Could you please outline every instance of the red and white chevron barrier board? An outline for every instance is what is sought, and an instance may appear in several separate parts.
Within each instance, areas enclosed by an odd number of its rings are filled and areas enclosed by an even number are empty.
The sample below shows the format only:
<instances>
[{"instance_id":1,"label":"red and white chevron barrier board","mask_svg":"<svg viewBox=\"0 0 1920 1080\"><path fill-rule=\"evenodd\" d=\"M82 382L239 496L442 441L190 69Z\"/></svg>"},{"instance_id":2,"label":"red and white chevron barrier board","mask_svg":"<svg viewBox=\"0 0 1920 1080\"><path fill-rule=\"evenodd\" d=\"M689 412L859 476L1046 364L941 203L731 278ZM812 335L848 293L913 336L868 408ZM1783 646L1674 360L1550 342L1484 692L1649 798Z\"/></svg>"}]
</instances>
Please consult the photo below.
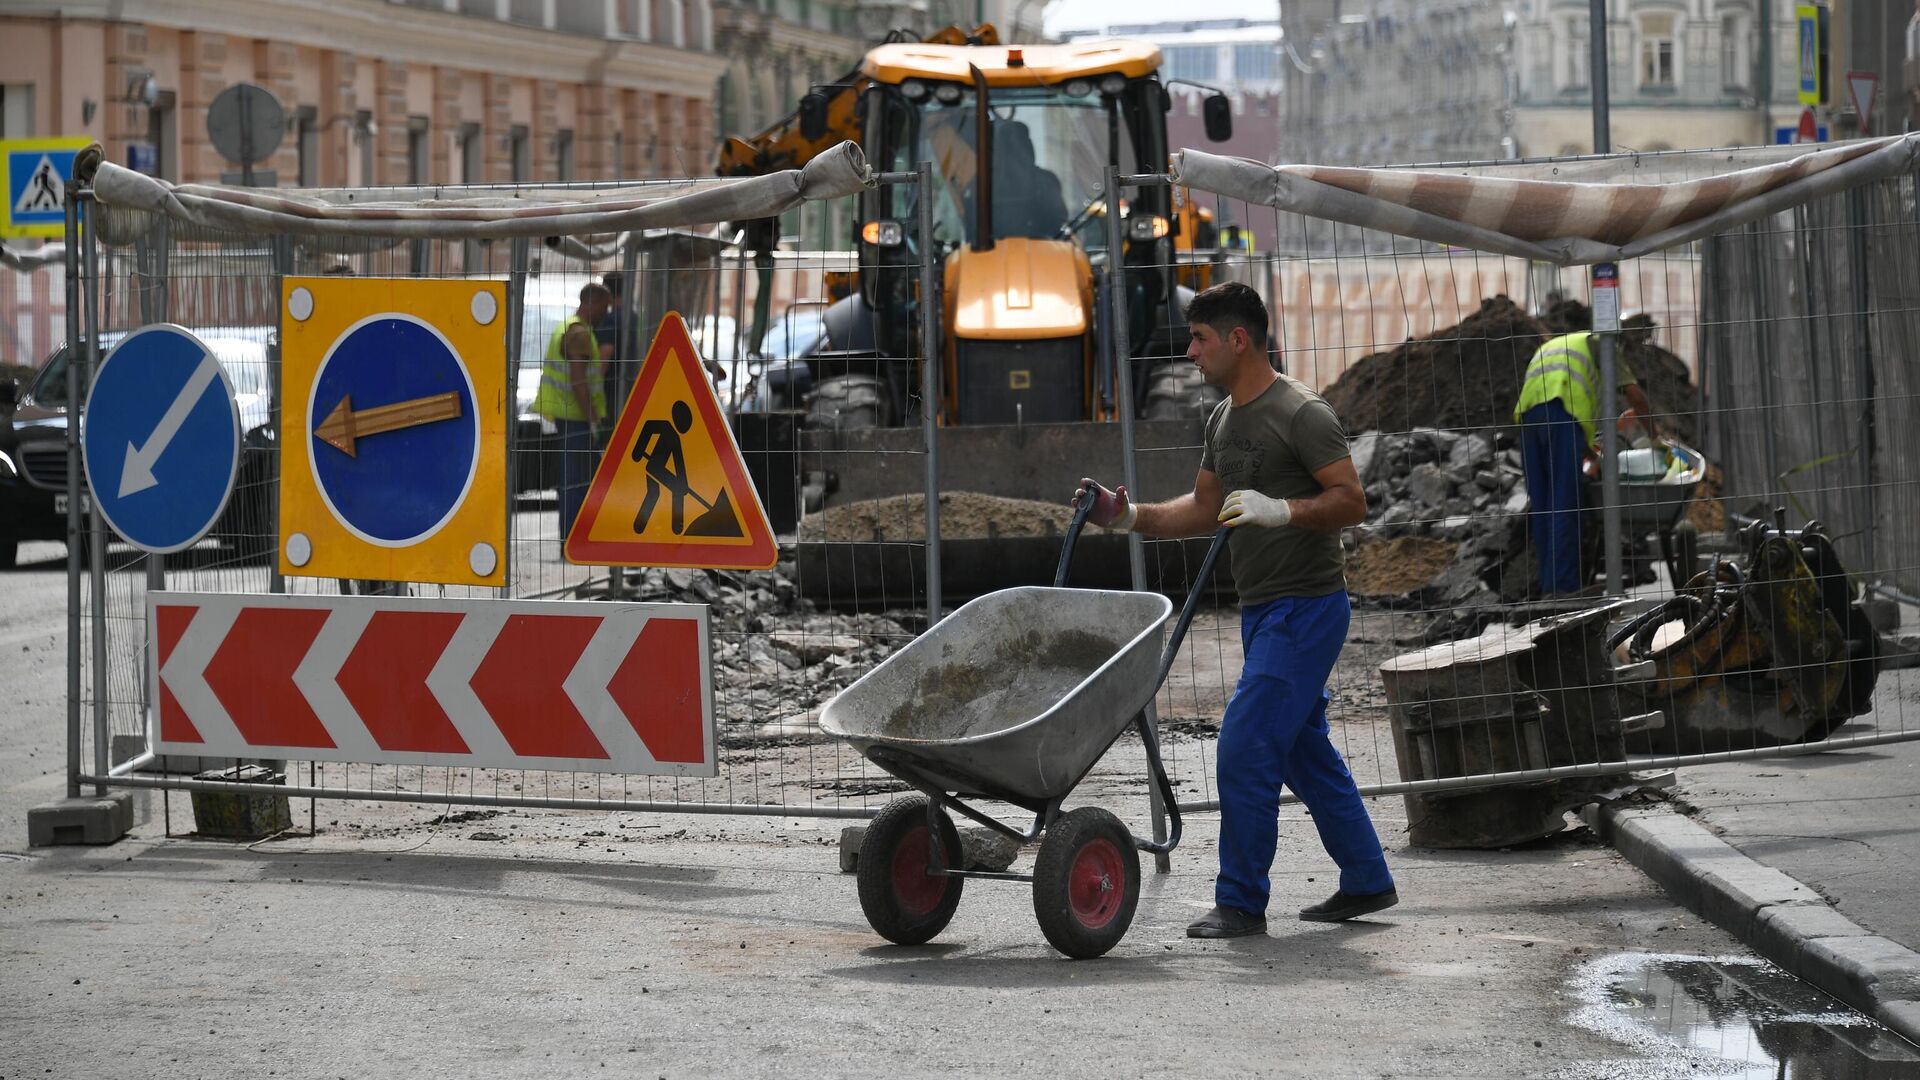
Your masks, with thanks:
<instances>
[{"instance_id":1,"label":"red and white chevron barrier board","mask_svg":"<svg viewBox=\"0 0 1920 1080\"><path fill-rule=\"evenodd\" d=\"M155 592L148 595L149 675L158 701L151 742L156 753L698 776L717 775L708 611L702 605Z\"/></svg>"}]
</instances>

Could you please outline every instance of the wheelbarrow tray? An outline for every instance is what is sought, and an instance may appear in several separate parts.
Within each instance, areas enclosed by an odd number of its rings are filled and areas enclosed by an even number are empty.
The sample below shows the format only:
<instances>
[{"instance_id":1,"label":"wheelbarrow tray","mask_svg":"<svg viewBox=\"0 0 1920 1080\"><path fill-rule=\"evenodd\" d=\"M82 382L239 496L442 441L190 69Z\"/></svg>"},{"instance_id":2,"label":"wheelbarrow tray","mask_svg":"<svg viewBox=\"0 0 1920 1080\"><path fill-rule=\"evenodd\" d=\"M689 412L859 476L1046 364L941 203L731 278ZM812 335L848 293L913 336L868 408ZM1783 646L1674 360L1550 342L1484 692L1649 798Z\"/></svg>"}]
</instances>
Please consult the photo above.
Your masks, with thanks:
<instances>
[{"instance_id":1,"label":"wheelbarrow tray","mask_svg":"<svg viewBox=\"0 0 1920 1080\"><path fill-rule=\"evenodd\" d=\"M1688 468L1669 480L1621 480L1619 486L1622 527L1637 532L1645 530L1667 531L1674 526L1697 487L1706 476L1706 460L1700 452L1675 443L1672 450L1688 459ZM1586 500L1589 511L1597 517L1601 512L1604 501L1602 482L1596 479L1587 482Z\"/></svg>"},{"instance_id":2,"label":"wheelbarrow tray","mask_svg":"<svg viewBox=\"0 0 1920 1080\"><path fill-rule=\"evenodd\" d=\"M995 799L1032 809L1067 795L1151 700L1159 688L1162 630L1173 608L1169 598L1153 593L1020 586L992 593L967 603L836 696L820 713L823 730L849 743L882 768L924 790Z\"/></svg>"}]
</instances>

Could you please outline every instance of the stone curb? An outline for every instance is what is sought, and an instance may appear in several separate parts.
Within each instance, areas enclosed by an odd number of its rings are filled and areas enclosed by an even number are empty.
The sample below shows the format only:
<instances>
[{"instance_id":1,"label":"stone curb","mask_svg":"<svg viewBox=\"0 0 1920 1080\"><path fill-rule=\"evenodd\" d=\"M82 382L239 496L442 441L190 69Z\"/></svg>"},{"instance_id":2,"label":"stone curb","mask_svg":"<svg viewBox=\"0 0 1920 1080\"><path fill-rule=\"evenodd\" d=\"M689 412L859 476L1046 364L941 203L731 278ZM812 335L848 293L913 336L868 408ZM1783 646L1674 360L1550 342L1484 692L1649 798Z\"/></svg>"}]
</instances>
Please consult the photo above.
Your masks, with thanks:
<instances>
[{"instance_id":1,"label":"stone curb","mask_svg":"<svg viewBox=\"0 0 1920 1080\"><path fill-rule=\"evenodd\" d=\"M1876 1019L1909 1041L1920 1045L1920 953L1871 932L1842 916L1814 891L1777 870L1757 862L1689 818L1666 809L1638 809L1610 803L1594 803L1580 811L1590 828L1685 906L1734 934L1770 961Z\"/></svg>"}]
</instances>

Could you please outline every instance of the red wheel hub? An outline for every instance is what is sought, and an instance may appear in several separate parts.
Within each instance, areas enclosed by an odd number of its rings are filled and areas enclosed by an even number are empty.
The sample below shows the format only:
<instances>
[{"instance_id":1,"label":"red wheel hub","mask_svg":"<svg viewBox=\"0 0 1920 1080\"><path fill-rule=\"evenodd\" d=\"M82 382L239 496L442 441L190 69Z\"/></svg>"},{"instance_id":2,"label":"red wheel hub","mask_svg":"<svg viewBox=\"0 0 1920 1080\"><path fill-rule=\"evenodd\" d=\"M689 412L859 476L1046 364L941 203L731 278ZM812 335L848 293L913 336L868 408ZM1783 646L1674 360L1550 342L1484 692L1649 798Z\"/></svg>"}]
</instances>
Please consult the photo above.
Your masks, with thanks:
<instances>
[{"instance_id":1,"label":"red wheel hub","mask_svg":"<svg viewBox=\"0 0 1920 1080\"><path fill-rule=\"evenodd\" d=\"M914 915L922 915L932 912L944 897L948 882L947 877L930 875L932 856L931 834L927 826L921 825L906 833L895 850L892 867L892 881L895 894L902 909Z\"/></svg>"},{"instance_id":2,"label":"red wheel hub","mask_svg":"<svg viewBox=\"0 0 1920 1080\"><path fill-rule=\"evenodd\" d=\"M1111 922L1120 909L1125 890L1125 868L1120 852L1112 841L1103 838L1091 841L1076 852L1068 876L1068 898L1075 919L1088 929L1099 929Z\"/></svg>"}]
</instances>

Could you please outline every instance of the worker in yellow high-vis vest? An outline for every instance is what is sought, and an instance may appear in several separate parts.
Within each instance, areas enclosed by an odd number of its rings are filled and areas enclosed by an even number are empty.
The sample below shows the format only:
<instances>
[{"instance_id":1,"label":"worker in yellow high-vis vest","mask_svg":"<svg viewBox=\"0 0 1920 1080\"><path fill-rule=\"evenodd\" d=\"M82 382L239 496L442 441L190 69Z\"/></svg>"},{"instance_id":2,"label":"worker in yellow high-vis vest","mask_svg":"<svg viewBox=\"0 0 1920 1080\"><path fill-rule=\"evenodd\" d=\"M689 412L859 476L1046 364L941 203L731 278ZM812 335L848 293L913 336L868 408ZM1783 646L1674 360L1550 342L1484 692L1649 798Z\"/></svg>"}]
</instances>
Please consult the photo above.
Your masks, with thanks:
<instances>
[{"instance_id":1,"label":"worker in yellow high-vis vest","mask_svg":"<svg viewBox=\"0 0 1920 1080\"><path fill-rule=\"evenodd\" d=\"M602 284L589 282L580 290L578 310L553 329L546 352L532 411L553 422L558 430L560 535L564 537L570 532L596 465L602 427L608 416L602 373L604 360L593 328L611 306L611 292Z\"/></svg>"},{"instance_id":2,"label":"worker in yellow high-vis vest","mask_svg":"<svg viewBox=\"0 0 1920 1080\"><path fill-rule=\"evenodd\" d=\"M1590 448L1596 447L1600 397L1600 369L1595 334L1580 332L1549 339L1535 352L1527 368L1513 417L1521 426L1521 451L1531 513L1529 522L1542 596L1574 594L1583 586L1580 565L1583 461ZM1616 389L1637 412L1650 437L1659 438L1652 409L1621 349L1616 351ZM1622 345L1644 342L1650 322L1623 335Z\"/></svg>"}]
</instances>

